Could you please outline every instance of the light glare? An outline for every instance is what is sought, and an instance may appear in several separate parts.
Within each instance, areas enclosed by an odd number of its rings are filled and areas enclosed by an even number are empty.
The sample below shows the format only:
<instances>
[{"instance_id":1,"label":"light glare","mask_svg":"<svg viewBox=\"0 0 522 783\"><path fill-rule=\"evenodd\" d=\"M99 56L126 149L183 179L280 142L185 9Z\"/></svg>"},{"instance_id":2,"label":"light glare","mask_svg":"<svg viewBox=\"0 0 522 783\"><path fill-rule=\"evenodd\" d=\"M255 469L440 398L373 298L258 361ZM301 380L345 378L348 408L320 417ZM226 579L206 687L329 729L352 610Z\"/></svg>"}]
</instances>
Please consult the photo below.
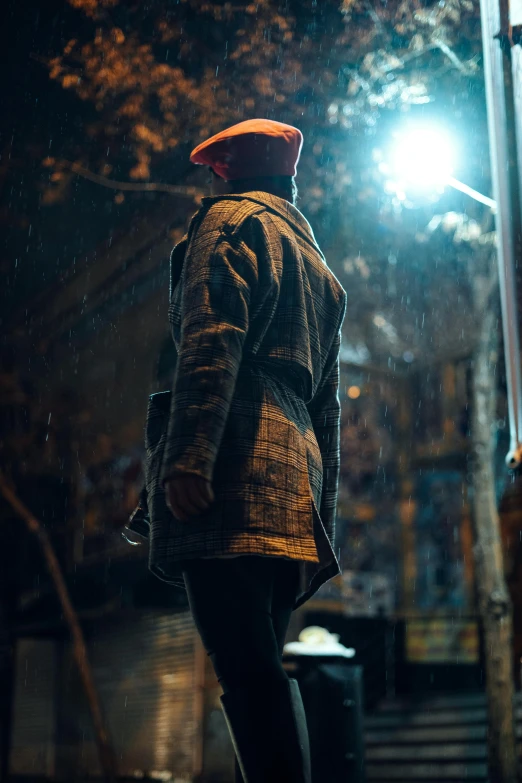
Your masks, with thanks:
<instances>
[{"instance_id":1,"label":"light glare","mask_svg":"<svg viewBox=\"0 0 522 783\"><path fill-rule=\"evenodd\" d=\"M453 173L454 157L454 151L450 140L444 131L429 127L408 128L403 133L397 133L392 155L391 166L395 177L402 185L401 190L406 190L410 187L433 189L438 187L443 188L448 182Z\"/></svg>"}]
</instances>

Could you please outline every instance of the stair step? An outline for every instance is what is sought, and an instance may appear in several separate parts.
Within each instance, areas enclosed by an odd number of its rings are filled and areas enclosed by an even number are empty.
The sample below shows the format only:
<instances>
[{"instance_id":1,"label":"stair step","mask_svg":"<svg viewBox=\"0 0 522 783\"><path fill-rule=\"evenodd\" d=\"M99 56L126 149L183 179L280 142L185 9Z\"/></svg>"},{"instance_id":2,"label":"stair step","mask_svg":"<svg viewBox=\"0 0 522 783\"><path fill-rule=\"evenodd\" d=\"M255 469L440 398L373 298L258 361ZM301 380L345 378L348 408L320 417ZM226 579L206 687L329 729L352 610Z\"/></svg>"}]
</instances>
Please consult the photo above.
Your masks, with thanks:
<instances>
[{"instance_id":1,"label":"stair step","mask_svg":"<svg viewBox=\"0 0 522 783\"><path fill-rule=\"evenodd\" d=\"M408 762L413 759L417 761L436 761L443 762L457 761L461 762L478 760L482 761L487 760L487 747L485 743L447 743L443 745L431 746L400 746L390 745L368 748L366 752L366 758L368 762L399 761Z\"/></svg>"},{"instance_id":2,"label":"stair step","mask_svg":"<svg viewBox=\"0 0 522 783\"><path fill-rule=\"evenodd\" d=\"M391 701L384 701L379 706L379 712L397 711L403 709L409 710L419 708L423 709L427 708L431 710L444 709L454 709L486 706L486 694L483 692L471 693L428 696L421 699L406 699L398 698Z\"/></svg>"},{"instance_id":3,"label":"stair step","mask_svg":"<svg viewBox=\"0 0 522 783\"><path fill-rule=\"evenodd\" d=\"M408 711L382 714L376 713L365 717L365 729L375 729L392 727L405 728L412 726L442 726L484 723L488 720L486 708L476 708L457 712L453 711L438 711L434 712L426 711Z\"/></svg>"},{"instance_id":4,"label":"stair step","mask_svg":"<svg viewBox=\"0 0 522 783\"><path fill-rule=\"evenodd\" d=\"M487 725L477 724L479 725L463 726L458 725L447 727L424 728L418 727L367 731L365 733L365 742L367 746L395 743L400 744L433 743L467 741L484 741L487 737Z\"/></svg>"},{"instance_id":5,"label":"stair step","mask_svg":"<svg viewBox=\"0 0 522 783\"><path fill-rule=\"evenodd\" d=\"M364 722L366 770L367 783L488 783L487 744L487 698L485 693L476 693L426 695L412 700L399 699L381 704L377 711L365 716ZM522 757L522 692L515 695L515 717L518 755Z\"/></svg>"},{"instance_id":6,"label":"stair step","mask_svg":"<svg viewBox=\"0 0 522 783\"><path fill-rule=\"evenodd\" d=\"M366 765L366 774L368 782L373 781L385 781L389 783L393 781L431 781L439 783L446 783L451 781L457 783L469 783L472 779L478 783L486 783L488 772L486 763L459 763L393 764L388 763L382 765L370 764Z\"/></svg>"},{"instance_id":7,"label":"stair step","mask_svg":"<svg viewBox=\"0 0 522 783\"><path fill-rule=\"evenodd\" d=\"M374 728L397 726L422 725L446 725L487 722L487 709L478 707L459 711L432 711L424 709L382 713L378 712L365 716L365 727ZM515 708L515 720L517 724L522 722L522 708Z\"/></svg>"},{"instance_id":8,"label":"stair step","mask_svg":"<svg viewBox=\"0 0 522 783\"><path fill-rule=\"evenodd\" d=\"M446 777L440 780L436 778L429 783L488 783L488 778L482 777L471 777L468 775L463 781L462 778L451 778ZM374 780L380 783L386 783L390 778L369 778L367 775L366 779L366 783L373 783ZM408 783L426 783L426 778L418 778L415 777L411 778L407 778ZM395 778L392 782L395 783Z\"/></svg>"},{"instance_id":9,"label":"stair step","mask_svg":"<svg viewBox=\"0 0 522 783\"><path fill-rule=\"evenodd\" d=\"M458 725L446 727L418 727L376 730L365 732L365 742L367 746L387 744L409 744L414 745L420 743L435 744L443 742L476 741L486 742L487 738L487 727L485 723L475 725ZM516 725L516 736L522 739L522 725Z\"/></svg>"}]
</instances>

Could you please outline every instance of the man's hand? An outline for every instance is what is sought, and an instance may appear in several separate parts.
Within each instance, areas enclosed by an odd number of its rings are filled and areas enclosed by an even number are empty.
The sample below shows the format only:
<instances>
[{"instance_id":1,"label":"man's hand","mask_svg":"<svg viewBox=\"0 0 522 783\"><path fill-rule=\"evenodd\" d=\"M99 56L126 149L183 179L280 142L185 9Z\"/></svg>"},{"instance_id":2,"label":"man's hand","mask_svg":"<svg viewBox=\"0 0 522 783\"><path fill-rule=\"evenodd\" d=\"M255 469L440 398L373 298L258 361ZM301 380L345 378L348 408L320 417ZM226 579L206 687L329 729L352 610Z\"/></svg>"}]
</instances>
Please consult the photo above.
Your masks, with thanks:
<instances>
[{"instance_id":1,"label":"man's hand","mask_svg":"<svg viewBox=\"0 0 522 783\"><path fill-rule=\"evenodd\" d=\"M202 477L192 474L185 474L174 477L165 482L165 489L167 505L174 516L181 521L186 521L191 517L203 513L214 501L214 494L211 483Z\"/></svg>"}]
</instances>

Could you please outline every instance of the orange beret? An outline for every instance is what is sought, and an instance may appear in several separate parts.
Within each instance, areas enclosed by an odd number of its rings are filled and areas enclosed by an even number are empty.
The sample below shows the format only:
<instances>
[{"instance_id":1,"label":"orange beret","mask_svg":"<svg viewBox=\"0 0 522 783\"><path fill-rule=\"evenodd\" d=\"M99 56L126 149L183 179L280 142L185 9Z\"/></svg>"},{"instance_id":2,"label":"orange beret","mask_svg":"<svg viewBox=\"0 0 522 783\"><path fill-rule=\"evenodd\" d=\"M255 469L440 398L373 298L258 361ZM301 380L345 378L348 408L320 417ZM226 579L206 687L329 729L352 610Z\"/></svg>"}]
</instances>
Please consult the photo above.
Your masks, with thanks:
<instances>
[{"instance_id":1,"label":"orange beret","mask_svg":"<svg viewBox=\"0 0 522 783\"><path fill-rule=\"evenodd\" d=\"M189 157L192 163L211 167L216 174L227 181L260 176L295 176L303 141L302 132L293 126L266 119L255 119L239 123L213 136L195 148Z\"/></svg>"}]
</instances>

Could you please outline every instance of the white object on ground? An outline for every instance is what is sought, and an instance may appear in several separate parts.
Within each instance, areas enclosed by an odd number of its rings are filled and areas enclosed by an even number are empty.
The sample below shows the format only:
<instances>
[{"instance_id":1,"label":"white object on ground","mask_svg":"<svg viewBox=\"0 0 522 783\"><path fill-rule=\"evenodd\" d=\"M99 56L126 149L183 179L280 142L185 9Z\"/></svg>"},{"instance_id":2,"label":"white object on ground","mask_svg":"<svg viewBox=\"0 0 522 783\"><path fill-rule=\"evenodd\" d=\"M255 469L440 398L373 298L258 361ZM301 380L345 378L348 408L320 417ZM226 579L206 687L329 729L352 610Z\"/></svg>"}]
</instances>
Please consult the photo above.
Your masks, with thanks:
<instances>
[{"instance_id":1,"label":"white object on ground","mask_svg":"<svg viewBox=\"0 0 522 783\"><path fill-rule=\"evenodd\" d=\"M302 655L329 655L350 658L355 657L355 649L346 647L340 643L338 634L332 634L322 627L316 626L310 626L302 630L299 636L299 641L287 643L284 647L283 652L287 654Z\"/></svg>"}]
</instances>

